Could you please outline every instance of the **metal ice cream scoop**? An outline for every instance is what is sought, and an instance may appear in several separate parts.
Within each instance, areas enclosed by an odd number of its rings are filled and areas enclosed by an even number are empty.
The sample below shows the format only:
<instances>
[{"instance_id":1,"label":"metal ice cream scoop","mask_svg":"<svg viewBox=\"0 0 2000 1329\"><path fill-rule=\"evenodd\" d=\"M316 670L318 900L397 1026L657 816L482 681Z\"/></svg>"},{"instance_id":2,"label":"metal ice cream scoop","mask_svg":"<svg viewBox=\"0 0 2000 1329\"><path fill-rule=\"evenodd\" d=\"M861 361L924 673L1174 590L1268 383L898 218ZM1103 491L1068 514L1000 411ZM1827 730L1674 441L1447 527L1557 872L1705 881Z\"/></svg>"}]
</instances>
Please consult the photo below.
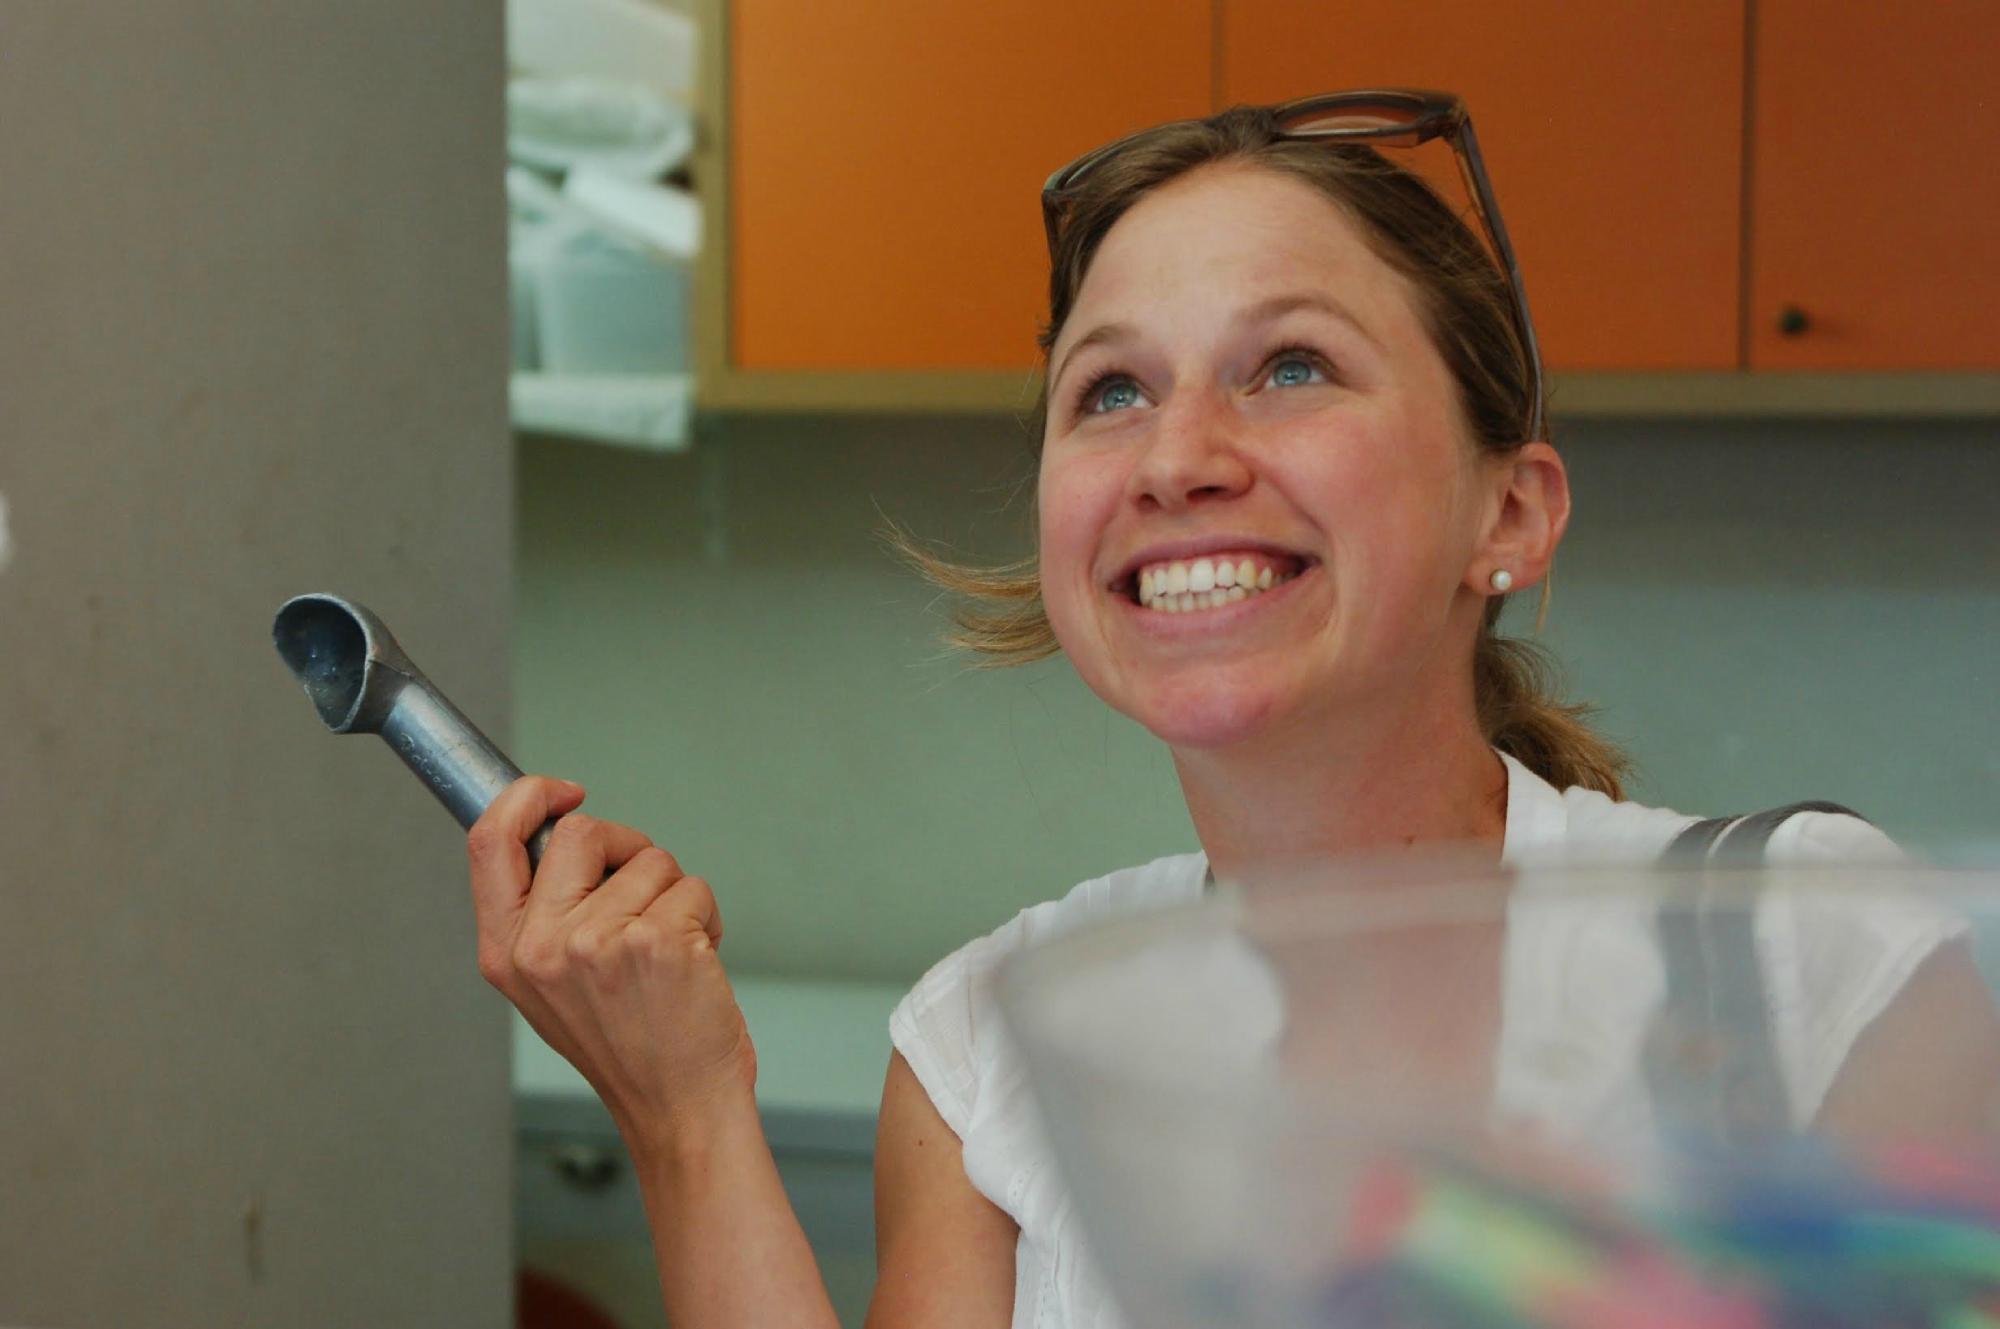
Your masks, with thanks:
<instances>
[{"instance_id":1,"label":"metal ice cream scoop","mask_svg":"<svg viewBox=\"0 0 2000 1329\"><path fill-rule=\"evenodd\" d=\"M405 654L383 622L364 606L330 594L307 594L282 604L272 626L276 649L312 701L323 723L335 733L378 733L463 826L469 828L506 786L523 773L445 697ZM539 863L555 821L551 820L539 829L527 846L531 863Z\"/></svg>"}]
</instances>

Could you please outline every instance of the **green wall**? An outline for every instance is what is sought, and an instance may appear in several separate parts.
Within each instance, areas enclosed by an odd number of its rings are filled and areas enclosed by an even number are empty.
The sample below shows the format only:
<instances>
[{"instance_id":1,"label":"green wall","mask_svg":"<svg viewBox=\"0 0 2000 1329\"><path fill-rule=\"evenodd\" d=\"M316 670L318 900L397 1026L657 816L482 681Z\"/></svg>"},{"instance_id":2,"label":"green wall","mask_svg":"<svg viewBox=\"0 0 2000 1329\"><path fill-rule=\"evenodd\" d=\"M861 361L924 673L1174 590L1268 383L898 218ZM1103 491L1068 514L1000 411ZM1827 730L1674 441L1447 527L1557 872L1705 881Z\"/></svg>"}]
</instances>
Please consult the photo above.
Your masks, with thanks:
<instances>
[{"instance_id":1,"label":"green wall","mask_svg":"<svg viewBox=\"0 0 2000 1329\"><path fill-rule=\"evenodd\" d=\"M1025 550L1030 460L1020 425L993 419L773 418L710 422L693 454L656 456L534 438L520 444L515 733L523 765L583 781L594 812L639 824L717 886L729 928L725 951L737 972L908 981L951 948L1079 879L1195 844L1164 748L1092 698L1060 660L1003 674L969 672L936 646L943 608L873 538L883 513L972 555ZM1987 424L1713 422L1579 425L1563 435L1579 505L1560 563L1547 641L1567 663L1574 694L1602 705L1602 724L1640 759L1637 797L1694 811L1724 812L1819 796L1852 804L1907 841L2000 838L2000 722L1994 662L2000 643L2000 544L1990 506L2000 490L2000 451Z\"/></svg>"}]
</instances>

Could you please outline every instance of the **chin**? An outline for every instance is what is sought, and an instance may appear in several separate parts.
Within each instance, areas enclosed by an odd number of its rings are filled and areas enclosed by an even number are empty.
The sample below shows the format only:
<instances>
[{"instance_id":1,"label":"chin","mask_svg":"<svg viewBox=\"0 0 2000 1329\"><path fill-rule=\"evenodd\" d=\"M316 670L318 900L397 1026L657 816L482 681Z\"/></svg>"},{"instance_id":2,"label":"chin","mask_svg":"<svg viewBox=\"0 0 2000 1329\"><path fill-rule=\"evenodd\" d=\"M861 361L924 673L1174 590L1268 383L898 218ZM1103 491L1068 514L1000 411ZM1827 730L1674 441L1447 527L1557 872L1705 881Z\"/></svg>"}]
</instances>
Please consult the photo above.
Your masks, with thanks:
<instances>
[{"instance_id":1,"label":"chin","mask_svg":"<svg viewBox=\"0 0 2000 1329\"><path fill-rule=\"evenodd\" d=\"M1218 679L1195 680L1188 686L1155 689L1135 703L1126 713L1169 746L1190 749L1222 749L1255 739L1268 732L1278 709L1274 694L1231 686Z\"/></svg>"}]
</instances>

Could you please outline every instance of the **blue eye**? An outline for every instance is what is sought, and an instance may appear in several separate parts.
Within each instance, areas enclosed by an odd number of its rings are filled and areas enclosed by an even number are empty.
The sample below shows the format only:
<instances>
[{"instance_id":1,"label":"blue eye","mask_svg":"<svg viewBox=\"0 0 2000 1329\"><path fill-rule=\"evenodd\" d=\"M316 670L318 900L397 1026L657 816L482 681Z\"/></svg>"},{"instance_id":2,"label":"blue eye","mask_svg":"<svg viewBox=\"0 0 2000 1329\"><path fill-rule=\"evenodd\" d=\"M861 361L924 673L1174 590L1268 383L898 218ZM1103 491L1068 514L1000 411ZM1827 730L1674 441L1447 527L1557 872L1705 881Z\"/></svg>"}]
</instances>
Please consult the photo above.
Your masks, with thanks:
<instances>
[{"instance_id":1,"label":"blue eye","mask_svg":"<svg viewBox=\"0 0 2000 1329\"><path fill-rule=\"evenodd\" d=\"M1297 386L1324 379L1318 366L1311 359L1297 355L1288 355L1275 362L1270 372L1269 381L1277 386Z\"/></svg>"},{"instance_id":2,"label":"blue eye","mask_svg":"<svg viewBox=\"0 0 2000 1329\"><path fill-rule=\"evenodd\" d=\"M1106 413L1123 409L1137 404L1140 399L1137 385L1129 378L1117 377L1105 381L1100 385L1093 387L1086 397L1087 408L1096 413Z\"/></svg>"}]
</instances>

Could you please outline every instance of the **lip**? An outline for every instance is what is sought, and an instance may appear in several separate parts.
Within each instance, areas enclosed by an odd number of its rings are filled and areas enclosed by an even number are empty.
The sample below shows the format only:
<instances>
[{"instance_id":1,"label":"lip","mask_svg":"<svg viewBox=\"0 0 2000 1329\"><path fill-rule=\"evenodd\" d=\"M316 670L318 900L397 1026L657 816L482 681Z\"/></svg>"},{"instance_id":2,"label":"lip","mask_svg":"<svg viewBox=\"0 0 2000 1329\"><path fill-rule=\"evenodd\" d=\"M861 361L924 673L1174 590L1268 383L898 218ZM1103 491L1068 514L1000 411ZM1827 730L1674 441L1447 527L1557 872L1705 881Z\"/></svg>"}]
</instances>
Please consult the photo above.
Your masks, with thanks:
<instances>
[{"instance_id":1,"label":"lip","mask_svg":"<svg viewBox=\"0 0 2000 1329\"><path fill-rule=\"evenodd\" d=\"M1107 584L1114 591L1124 591L1144 566L1158 563L1189 560L1221 552L1253 551L1277 556L1298 562L1301 573L1317 565L1318 560L1309 555L1268 540L1242 535L1219 534L1211 536L1155 544L1145 547L1122 565Z\"/></svg>"}]
</instances>

